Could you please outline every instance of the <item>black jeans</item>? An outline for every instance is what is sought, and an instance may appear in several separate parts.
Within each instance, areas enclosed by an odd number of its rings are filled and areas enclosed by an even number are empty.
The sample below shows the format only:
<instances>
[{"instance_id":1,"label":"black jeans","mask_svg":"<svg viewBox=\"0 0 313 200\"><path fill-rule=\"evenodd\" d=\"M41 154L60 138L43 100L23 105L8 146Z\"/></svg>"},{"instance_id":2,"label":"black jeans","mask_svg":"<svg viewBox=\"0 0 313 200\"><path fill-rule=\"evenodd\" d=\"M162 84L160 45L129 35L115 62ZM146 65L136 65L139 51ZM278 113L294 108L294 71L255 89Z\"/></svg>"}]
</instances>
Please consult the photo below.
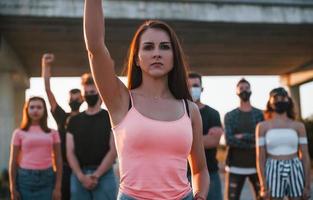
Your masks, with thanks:
<instances>
[{"instance_id":1,"label":"black jeans","mask_svg":"<svg viewBox=\"0 0 313 200\"><path fill-rule=\"evenodd\" d=\"M246 179L247 177L249 181L253 188L254 198L258 200L261 199L259 195L260 187L260 186L257 174L245 175L234 174L232 173L227 172L225 175L226 176L225 187L225 200L239 200L240 198L241 192Z\"/></svg>"}]
</instances>

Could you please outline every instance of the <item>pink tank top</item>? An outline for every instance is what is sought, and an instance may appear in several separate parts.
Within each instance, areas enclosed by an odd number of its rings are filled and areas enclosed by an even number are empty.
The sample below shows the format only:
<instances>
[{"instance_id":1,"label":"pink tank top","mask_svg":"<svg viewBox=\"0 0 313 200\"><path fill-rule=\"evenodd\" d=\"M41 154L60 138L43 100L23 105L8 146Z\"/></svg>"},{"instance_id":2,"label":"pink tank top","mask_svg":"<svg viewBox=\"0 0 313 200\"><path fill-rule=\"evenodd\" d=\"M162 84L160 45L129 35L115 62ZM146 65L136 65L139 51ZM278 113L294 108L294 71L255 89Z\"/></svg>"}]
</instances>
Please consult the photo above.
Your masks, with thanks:
<instances>
[{"instance_id":1,"label":"pink tank top","mask_svg":"<svg viewBox=\"0 0 313 200\"><path fill-rule=\"evenodd\" d=\"M119 162L120 180L120 192L140 200L165 200L176 200L181 199L191 192L191 188L187 178L187 158L191 150L193 135L191 121L186 112L186 108L183 101L185 112L183 116L177 120L173 121L161 121L148 118L137 111L133 103L132 97L130 97L132 106L122 121L116 126L113 129Z\"/></svg>"}]
</instances>

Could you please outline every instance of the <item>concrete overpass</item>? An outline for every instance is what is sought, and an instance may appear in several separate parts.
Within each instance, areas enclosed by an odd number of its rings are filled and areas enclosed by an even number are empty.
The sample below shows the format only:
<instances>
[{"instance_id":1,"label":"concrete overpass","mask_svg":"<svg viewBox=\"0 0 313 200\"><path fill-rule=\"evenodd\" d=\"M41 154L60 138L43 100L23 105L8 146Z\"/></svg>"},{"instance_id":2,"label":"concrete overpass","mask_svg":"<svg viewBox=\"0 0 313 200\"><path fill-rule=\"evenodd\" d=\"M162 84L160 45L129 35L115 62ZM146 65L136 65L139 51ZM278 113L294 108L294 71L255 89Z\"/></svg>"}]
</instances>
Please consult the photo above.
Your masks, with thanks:
<instances>
[{"instance_id":1,"label":"concrete overpass","mask_svg":"<svg viewBox=\"0 0 313 200\"><path fill-rule=\"evenodd\" d=\"M198 71L205 75L280 75L283 84L288 86L297 103L299 104L299 85L313 80L313 0L174 0L170 1L160 0L105 0L104 5L107 18L106 23L107 44L116 63L116 72L121 72L123 64L131 38L134 32L144 19L159 19L167 21L176 31L181 39L192 70ZM82 25L83 0L1 0L0 5L0 89L1 93L0 106L0 169L6 165L10 138L13 129L17 126L21 116L21 107L24 101L24 90L29 87L29 77L40 76L40 58L43 52L54 52L58 58L53 73L57 76L77 76L89 70L87 57L83 42Z\"/></svg>"}]
</instances>

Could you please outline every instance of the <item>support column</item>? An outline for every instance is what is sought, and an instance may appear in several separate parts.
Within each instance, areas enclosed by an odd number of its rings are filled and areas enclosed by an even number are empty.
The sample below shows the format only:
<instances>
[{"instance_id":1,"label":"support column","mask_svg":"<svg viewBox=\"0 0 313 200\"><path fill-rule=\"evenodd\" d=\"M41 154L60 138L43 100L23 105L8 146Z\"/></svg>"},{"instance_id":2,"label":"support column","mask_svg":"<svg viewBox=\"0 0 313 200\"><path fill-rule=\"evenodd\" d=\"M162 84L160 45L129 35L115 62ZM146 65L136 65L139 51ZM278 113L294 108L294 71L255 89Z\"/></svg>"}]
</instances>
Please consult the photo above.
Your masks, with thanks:
<instances>
[{"instance_id":1,"label":"support column","mask_svg":"<svg viewBox=\"0 0 313 200\"><path fill-rule=\"evenodd\" d=\"M12 132L14 129L16 124L14 118L15 118L14 99L14 85L11 79L11 74L9 73L0 73L0 89L1 93L0 100L0 113L1 111L0 118L0 168L1 170L8 167L10 144Z\"/></svg>"},{"instance_id":2,"label":"support column","mask_svg":"<svg viewBox=\"0 0 313 200\"><path fill-rule=\"evenodd\" d=\"M294 102L295 106L296 117L299 119L302 119L301 110L301 106L300 89L300 85L296 85L294 86L289 86L289 88L290 94Z\"/></svg>"},{"instance_id":3,"label":"support column","mask_svg":"<svg viewBox=\"0 0 313 200\"><path fill-rule=\"evenodd\" d=\"M28 77L24 74L16 73L12 73L11 76L14 83L14 111L15 115L14 119L16 127L17 126L19 126L22 119L22 112L25 101L26 95L25 96L26 89L28 89L30 85L29 81L29 77Z\"/></svg>"},{"instance_id":4,"label":"support column","mask_svg":"<svg viewBox=\"0 0 313 200\"><path fill-rule=\"evenodd\" d=\"M19 126L21 120L22 114L22 109L25 99L25 89L29 88L29 79L24 67L20 61L19 57L15 53L15 52L2 36L0 34L0 171L8 167L9 156L10 150L10 144L13 130Z\"/></svg>"},{"instance_id":5,"label":"support column","mask_svg":"<svg viewBox=\"0 0 313 200\"><path fill-rule=\"evenodd\" d=\"M302 84L311 80L312 80L313 76L313 70L305 70L307 71L302 71L286 74L284 74L280 76L280 80L281 84L287 86L289 89L290 94L294 102L295 106L296 118L298 119L302 119L301 107L300 88L301 84Z\"/></svg>"},{"instance_id":6,"label":"support column","mask_svg":"<svg viewBox=\"0 0 313 200\"><path fill-rule=\"evenodd\" d=\"M8 167L9 158L10 150L10 145L13 131L18 127L21 121L22 115L22 111L23 105L25 101L25 89L29 88L28 78L23 75L10 72L0 72L0 89L1 93L0 98L0 155L0 171Z\"/></svg>"}]
</instances>

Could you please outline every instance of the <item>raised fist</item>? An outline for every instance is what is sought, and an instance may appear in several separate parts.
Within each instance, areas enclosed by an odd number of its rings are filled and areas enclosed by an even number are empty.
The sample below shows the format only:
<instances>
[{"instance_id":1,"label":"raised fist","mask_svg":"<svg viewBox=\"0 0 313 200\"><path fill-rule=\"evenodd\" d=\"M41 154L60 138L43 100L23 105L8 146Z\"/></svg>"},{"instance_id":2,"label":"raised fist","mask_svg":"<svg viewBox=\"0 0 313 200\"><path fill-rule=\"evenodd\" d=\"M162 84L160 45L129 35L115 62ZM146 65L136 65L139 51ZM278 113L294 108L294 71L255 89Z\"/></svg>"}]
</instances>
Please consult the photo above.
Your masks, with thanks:
<instances>
[{"instance_id":1,"label":"raised fist","mask_svg":"<svg viewBox=\"0 0 313 200\"><path fill-rule=\"evenodd\" d=\"M42 66L45 66L43 67L47 66L51 66L51 65L54 61L54 54L49 53L45 53L44 55L43 53L42 60Z\"/></svg>"}]
</instances>

